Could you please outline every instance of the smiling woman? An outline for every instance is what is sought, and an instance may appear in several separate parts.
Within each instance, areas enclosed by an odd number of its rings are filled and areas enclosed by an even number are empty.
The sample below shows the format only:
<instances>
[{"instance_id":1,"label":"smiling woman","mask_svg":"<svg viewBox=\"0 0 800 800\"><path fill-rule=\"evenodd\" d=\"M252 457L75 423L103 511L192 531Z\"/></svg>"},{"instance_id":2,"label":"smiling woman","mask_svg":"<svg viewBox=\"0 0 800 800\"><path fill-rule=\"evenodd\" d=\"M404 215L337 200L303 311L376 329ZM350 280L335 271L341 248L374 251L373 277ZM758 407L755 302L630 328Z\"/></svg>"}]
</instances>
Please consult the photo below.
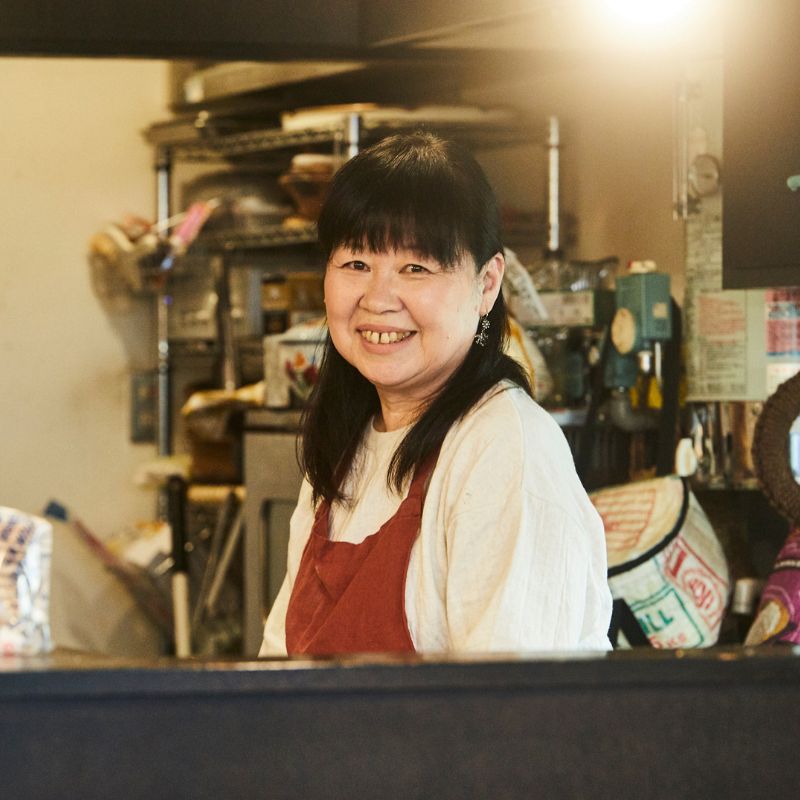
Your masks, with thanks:
<instances>
[{"instance_id":1,"label":"smiling woman","mask_svg":"<svg viewBox=\"0 0 800 800\"><path fill-rule=\"evenodd\" d=\"M291 524L287 576L266 625L262 654L324 654L377 651L463 652L606 649L610 606L602 525L578 480L566 441L557 425L534 401L521 366L504 353L508 322L501 288L504 264L497 203L483 172L466 149L426 133L393 136L355 156L335 177L319 220L319 240L328 258L324 290L329 332L319 378L304 417L302 463L306 477Z\"/></svg>"},{"instance_id":2,"label":"smiling woman","mask_svg":"<svg viewBox=\"0 0 800 800\"><path fill-rule=\"evenodd\" d=\"M503 272L503 260L499 254L492 257L476 275L470 256L450 270L436 261L409 250L396 250L386 253L355 252L347 248L337 248L330 259L325 280L327 317L332 341L338 352L376 388L382 410L375 423L378 430L394 430L412 422L422 406L434 396L464 360L473 342L479 319L487 314L498 294Z\"/></svg>"}]
</instances>

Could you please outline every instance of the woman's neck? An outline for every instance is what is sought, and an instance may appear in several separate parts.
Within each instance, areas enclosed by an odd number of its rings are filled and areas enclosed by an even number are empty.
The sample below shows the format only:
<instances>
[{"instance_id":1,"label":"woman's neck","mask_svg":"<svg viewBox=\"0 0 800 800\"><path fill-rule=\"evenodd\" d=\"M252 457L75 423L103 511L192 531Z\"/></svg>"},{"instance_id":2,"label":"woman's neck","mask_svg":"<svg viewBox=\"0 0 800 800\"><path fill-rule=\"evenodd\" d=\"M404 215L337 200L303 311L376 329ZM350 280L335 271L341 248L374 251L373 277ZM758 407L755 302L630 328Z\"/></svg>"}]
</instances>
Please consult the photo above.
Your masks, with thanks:
<instances>
[{"instance_id":1,"label":"woman's neck","mask_svg":"<svg viewBox=\"0 0 800 800\"><path fill-rule=\"evenodd\" d=\"M382 432L391 432L408 426L419 416L420 406L418 402L406 399L398 402L387 399L381 398L381 412L375 416L373 423L375 430Z\"/></svg>"}]
</instances>

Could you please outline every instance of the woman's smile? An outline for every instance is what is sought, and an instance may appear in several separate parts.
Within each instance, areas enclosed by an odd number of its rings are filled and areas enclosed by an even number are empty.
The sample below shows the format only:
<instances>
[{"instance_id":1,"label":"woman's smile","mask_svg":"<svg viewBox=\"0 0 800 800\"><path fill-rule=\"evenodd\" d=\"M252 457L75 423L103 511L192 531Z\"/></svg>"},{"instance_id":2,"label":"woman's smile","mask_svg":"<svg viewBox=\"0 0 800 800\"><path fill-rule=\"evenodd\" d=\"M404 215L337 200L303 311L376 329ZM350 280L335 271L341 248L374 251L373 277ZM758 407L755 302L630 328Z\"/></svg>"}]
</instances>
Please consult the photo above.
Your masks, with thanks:
<instances>
[{"instance_id":1,"label":"woman's smile","mask_svg":"<svg viewBox=\"0 0 800 800\"><path fill-rule=\"evenodd\" d=\"M382 331L365 328L360 328L359 333L364 340L373 345L381 345L394 344L405 340L414 335L414 331Z\"/></svg>"}]
</instances>

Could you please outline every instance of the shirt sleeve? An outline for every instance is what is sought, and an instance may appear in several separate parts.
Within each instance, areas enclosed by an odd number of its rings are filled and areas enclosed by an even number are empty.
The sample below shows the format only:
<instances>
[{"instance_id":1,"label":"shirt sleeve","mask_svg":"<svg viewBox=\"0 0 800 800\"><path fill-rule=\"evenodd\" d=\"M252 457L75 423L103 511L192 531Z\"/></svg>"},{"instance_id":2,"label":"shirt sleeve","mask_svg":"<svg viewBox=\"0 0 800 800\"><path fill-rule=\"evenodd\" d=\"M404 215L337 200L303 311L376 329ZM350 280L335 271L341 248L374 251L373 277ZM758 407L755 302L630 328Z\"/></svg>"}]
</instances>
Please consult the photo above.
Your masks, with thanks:
<instances>
[{"instance_id":1,"label":"shirt sleeve","mask_svg":"<svg viewBox=\"0 0 800 800\"><path fill-rule=\"evenodd\" d=\"M285 635L285 619L292 588L288 573L287 573L265 624L263 639L259 653L259 657L279 657L287 655Z\"/></svg>"},{"instance_id":2,"label":"shirt sleeve","mask_svg":"<svg viewBox=\"0 0 800 800\"><path fill-rule=\"evenodd\" d=\"M545 423L539 437L523 436L510 425L510 435L500 435L470 451L471 468L462 473L452 501L445 504L450 510L444 521L447 556L446 602L449 648L457 652L562 651L585 649L608 650L607 629L611 601L606 579L605 544L601 521L577 479L570 451L562 434Z\"/></svg>"},{"instance_id":3,"label":"shirt sleeve","mask_svg":"<svg viewBox=\"0 0 800 800\"><path fill-rule=\"evenodd\" d=\"M261 657L278 657L287 655L285 628L286 613L305 545L309 535L313 519L312 492L310 485L304 480L301 487L297 504L290 521L290 532L287 559L287 571L276 599L270 611L265 625L263 639L259 653Z\"/></svg>"}]
</instances>

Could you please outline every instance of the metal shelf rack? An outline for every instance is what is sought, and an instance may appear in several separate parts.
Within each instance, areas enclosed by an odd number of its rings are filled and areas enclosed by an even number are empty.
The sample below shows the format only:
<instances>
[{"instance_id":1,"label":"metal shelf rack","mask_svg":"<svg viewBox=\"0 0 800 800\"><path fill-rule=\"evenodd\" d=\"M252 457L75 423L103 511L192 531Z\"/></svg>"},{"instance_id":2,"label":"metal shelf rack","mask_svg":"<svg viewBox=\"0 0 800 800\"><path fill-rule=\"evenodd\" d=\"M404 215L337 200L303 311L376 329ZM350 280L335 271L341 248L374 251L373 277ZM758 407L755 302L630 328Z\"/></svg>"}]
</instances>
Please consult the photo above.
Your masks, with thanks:
<instances>
[{"instance_id":1,"label":"metal shelf rack","mask_svg":"<svg viewBox=\"0 0 800 800\"><path fill-rule=\"evenodd\" d=\"M261 229L250 231L222 230L200 235L196 244L197 250L232 252L274 248L315 243L317 238L317 230L314 222L302 226L290 227L278 224L274 225L266 225Z\"/></svg>"},{"instance_id":2,"label":"metal shelf rack","mask_svg":"<svg viewBox=\"0 0 800 800\"><path fill-rule=\"evenodd\" d=\"M154 124L144 131L144 138L155 149L155 160L158 222L166 224L173 211L171 184L173 165L179 162L196 163L237 160L260 156L266 161L271 158L285 161L293 151L303 148L332 148L334 154L344 160L354 156L364 143L375 141L390 133L427 127L471 147L490 148L524 142L529 138L531 127L529 122L512 113L499 113L472 120L405 118L375 118L355 112L343 115L339 123L294 130L258 126L259 122L236 120L212 119L207 112L200 112L195 118L185 117ZM315 241L316 230L310 225L297 228L270 226L253 232L227 231L209 233L197 242L197 251L203 249L219 258L241 251L308 245ZM168 318L169 310L168 279L158 299L158 451L160 455L170 455L172 451Z\"/></svg>"},{"instance_id":3,"label":"metal shelf rack","mask_svg":"<svg viewBox=\"0 0 800 800\"><path fill-rule=\"evenodd\" d=\"M459 139L468 145L484 147L499 147L524 141L530 134L530 125L516 115L476 122L467 122L408 120L371 120L358 114L346 116L344 123L296 130L273 128L254 129L235 132L218 132L200 117L193 123L187 120L178 120L154 125L145 131L145 138L152 145L164 151L172 161L203 162L235 159L278 151L289 151L307 147L331 146L335 149L358 147L363 142L376 140L395 132L426 128L434 129L445 136Z\"/></svg>"}]
</instances>

